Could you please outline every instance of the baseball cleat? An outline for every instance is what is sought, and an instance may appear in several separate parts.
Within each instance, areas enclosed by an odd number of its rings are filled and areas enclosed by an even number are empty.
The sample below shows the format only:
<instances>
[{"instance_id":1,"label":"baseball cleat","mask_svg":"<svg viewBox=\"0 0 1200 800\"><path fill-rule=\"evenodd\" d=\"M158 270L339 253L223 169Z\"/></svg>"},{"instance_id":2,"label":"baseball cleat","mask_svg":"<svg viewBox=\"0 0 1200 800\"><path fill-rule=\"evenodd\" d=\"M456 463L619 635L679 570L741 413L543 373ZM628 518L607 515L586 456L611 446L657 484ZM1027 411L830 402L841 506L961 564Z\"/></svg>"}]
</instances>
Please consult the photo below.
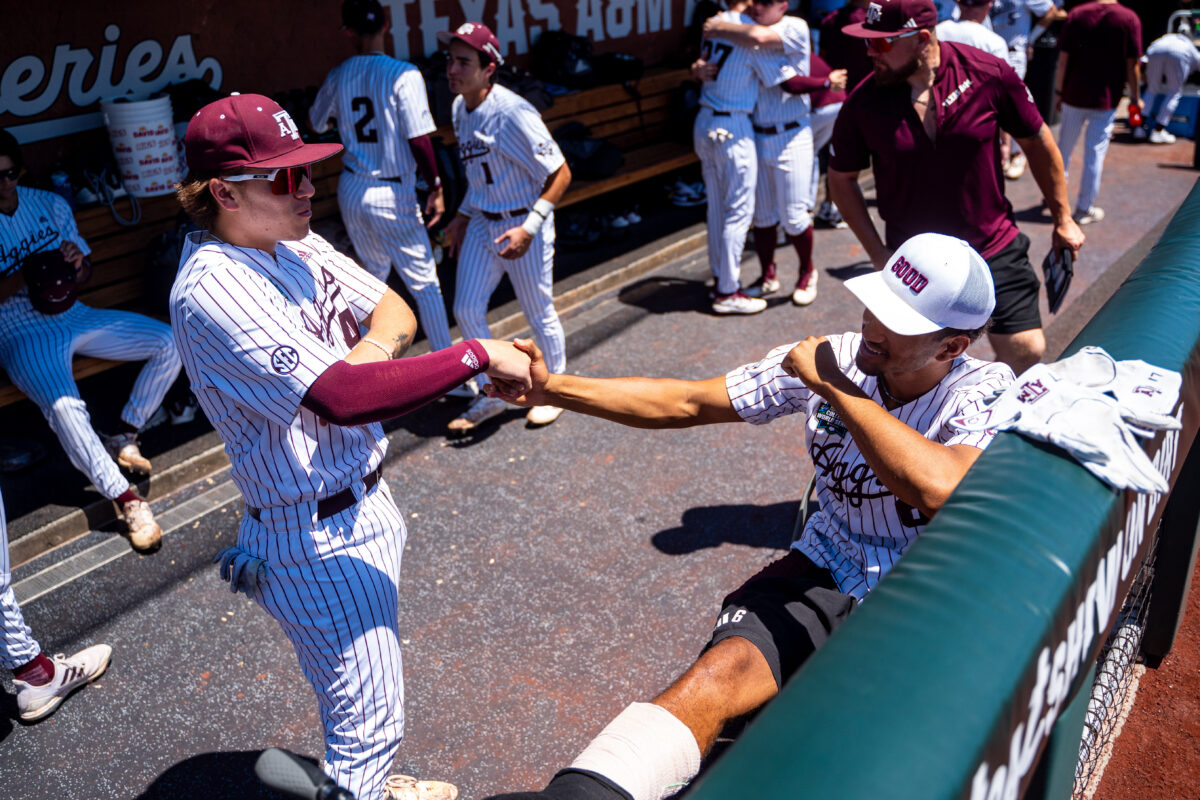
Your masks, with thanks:
<instances>
[{"instance_id":1,"label":"baseball cleat","mask_svg":"<svg viewBox=\"0 0 1200 800\"><path fill-rule=\"evenodd\" d=\"M162 530L156 521L148 504L145 500L137 499L122 504L122 515L127 525L130 542L134 549L143 552L154 550L161 544Z\"/></svg>"},{"instance_id":2,"label":"baseball cleat","mask_svg":"<svg viewBox=\"0 0 1200 800\"><path fill-rule=\"evenodd\" d=\"M1155 130L1150 133L1148 137L1148 142L1155 144L1170 144L1176 142L1176 137L1164 129L1160 130Z\"/></svg>"},{"instance_id":3,"label":"baseball cleat","mask_svg":"<svg viewBox=\"0 0 1200 800\"><path fill-rule=\"evenodd\" d=\"M37 721L50 715L76 689L99 678L106 671L111 658L112 648L106 644L97 644L80 651L69 658L62 654L55 654L52 659L55 669L54 677L46 685L36 686L14 678L14 686L17 690L17 701L20 718L27 722Z\"/></svg>"},{"instance_id":4,"label":"baseball cleat","mask_svg":"<svg viewBox=\"0 0 1200 800\"><path fill-rule=\"evenodd\" d=\"M715 296L712 306L713 312L720 315L749 315L759 313L767 308L767 303L764 299L748 297L744 292L739 291L732 294Z\"/></svg>"},{"instance_id":5,"label":"baseball cleat","mask_svg":"<svg viewBox=\"0 0 1200 800\"><path fill-rule=\"evenodd\" d=\"M1004 168L1004 174L1006 179L1011 180L1018 180L1024 173L1027 161L1024 153L1016 153L1011 156L1008 163Z\"/></svg>"},{"instance_id":6,"label":"baseball cleat","mask_svg":"<svg viewBox=\"0 0 1200 800\"><path fill-rule=\"evenodd\" d=\"M806 279L802 279L795 290L792 295L792 302L798 306L805 306L811 304L816 299L817 293L818 271L813 268Z\"/></svg>"},{"instance_id":7,"label":"baseball cleat","mask_svg":"<svg viewBox=\"0 0 1200 800\"><path fill-rule=\"evenodd\" d=\"M759 298L769 296L779 291L781 284L776 278L772 277L769 278L764 276L750 286L746 288L744 293L749 297L754 298Z\"/></svg>"},{"instance_id":8,"label":"baseball cleat","mask_svg":"<svg viewBox=\"0 0 1200 800\"><path fill-rule=\"evenodd\" d=\"M470 431L476 428L486 421L502 413L506 407L506 403L502 399L478 395L470 404L465 412L448 424L448 429L451 433L462 434Z\"/></svg>"},{"instance_id":9,"label":"baseball cleat","mask_svg":"<svg viewBox=\"0 0 1200 800\"><path fill-rule=\"evenodd\" d=\"M544 426L556 421L563 411L562 408L549 405L537 405L531 407L526 416L527 422L532 426Z\"/></svg>"},{"instance_id":10,"label":"baseball cleat","mask_svg":"<svg viewBox=\"0 0 1200 800\"><path fill-rule=\"evenodd\" d=\"M151 471L151 463L140 451L135 433L124 433L106 438L106 443L109 450L114 456L119 466L137 474L149 475Z\"/></svg>"},{"instance_id":11,"label":"baseball cleat","mask_svg":"<svg viewBox=\"0 0 1200 800\"><path fill-rule=\"evenodd\" d=\"M411 776L403 775L390 775L385 782L385 797L389 800L456 800L458 796L458 788L452 784L440 781L419 780Z\"/></svg>"},{"instance_id":12,"label":"baseball cleat","mask_svg":"<svg viewBox=\"0 0 1200 800\"><path fill-rule=\"evenodd\" d=\"M190 423L194 420L199 407L196 398L190 396L187 400L180 404L172 404L169 410L170 424L174 426Z\"/></svg>"},{"instance_id":13,"label":"baseball cleat","mask_svg":"<svg viewBox=\"0 0 1200 800\"><path fill-rule=\"evenodd\" d=\"M139 432L148 430L159 426L168 421L169 416L165 407L160 406L148 420L140 427Z\"/></svg>"},{"instance_id":14,"label":"baseball cleat","mask_svg":"<svg viewBox=\"0 0 1200 800\"><path fill-rule=\"evenodd\" d=\"M1101 221L1105 218L1105 213L1103 209L1095 206L1092 206L1085 210L1077 210L1073 216L1073 218L1078 225L1086 225Z\"/></svg>"},{"instance_id":15,"label":"baseball cleat","mask_svg":"<svg viewBox=\"0 0 1200 800\"><path fill-rule=\"evenodd\" d=\"M849 226L844 220L839 210L829 201L824 201L818 211L813 217L827 227L835 229L845 229Z\"/></svg>"}]
</instances>

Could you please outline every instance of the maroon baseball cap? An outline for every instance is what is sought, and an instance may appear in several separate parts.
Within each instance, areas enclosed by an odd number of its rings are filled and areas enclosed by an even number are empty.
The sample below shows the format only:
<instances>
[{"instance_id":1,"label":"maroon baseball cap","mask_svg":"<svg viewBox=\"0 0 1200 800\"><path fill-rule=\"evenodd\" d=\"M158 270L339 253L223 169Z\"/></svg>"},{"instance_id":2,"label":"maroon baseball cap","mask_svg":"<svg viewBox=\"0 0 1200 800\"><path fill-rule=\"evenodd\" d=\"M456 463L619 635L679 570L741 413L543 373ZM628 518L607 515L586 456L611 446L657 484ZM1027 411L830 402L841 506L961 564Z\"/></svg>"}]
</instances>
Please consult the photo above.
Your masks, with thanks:
<instances>
[{"instance_id":1,"label":"maroon baseball cap","mask_svg":"<svg viewBox=\"0 0 1200 800\"><path fill-rule=\"evenodd\" d=\"M937 10L932 0L872 0L867 7L867 15L864 22L851 24L843 27L842 32L847 35L860 38L880 38L898 35L915 29L926 28L933 28L938 22Z\"/></svg>"},{"instance_id":2,"label":"maroon baseball cap","mask_svg":"<svg viewBox=\"0 0 1200 800\"><path fill-rule=\"evenodd\" d=\"M503 58L500 52L499 41L493 32L485 25L475 22L465 22L453 31L442 31L437 34L438 41L443 45L447 45L453 40L459 40L476 50L496 64L503 64Z\"/></svg>"},{"instance_id":3,"label":"maroon baseball cap","mask_svg":"<svg viewBox=\"0 0 1200 800\"><path fill-rule=\"evenodd\" d=\"M336 143L308 144L303 142L296 124L289 114L270 98L256 94L234 94L203 107L190 119L184 139L186 159L190 169L209 171L223 171L245 167L272 169L307 165L335 155L344 148Z\"/></svg>"}]
</instances>

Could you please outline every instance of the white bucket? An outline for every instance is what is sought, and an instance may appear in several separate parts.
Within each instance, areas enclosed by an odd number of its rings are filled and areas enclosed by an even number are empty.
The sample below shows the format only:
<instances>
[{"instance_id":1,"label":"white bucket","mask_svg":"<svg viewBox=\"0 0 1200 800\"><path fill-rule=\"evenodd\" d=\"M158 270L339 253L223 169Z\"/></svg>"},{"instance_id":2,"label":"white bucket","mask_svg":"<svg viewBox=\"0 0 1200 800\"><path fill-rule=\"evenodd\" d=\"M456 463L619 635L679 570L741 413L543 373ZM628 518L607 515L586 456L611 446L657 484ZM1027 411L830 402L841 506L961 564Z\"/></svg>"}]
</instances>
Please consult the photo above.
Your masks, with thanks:
<instances>
[{"instance_id":1,"label":"white bucket","mask_svg":"<svg viewBox=\"0 0 1200 800\"><path fill-rule=\"evenodd\" d=\"M138 197L149 197L171 193L179 177L175 133L170 97L164 97L151 100L122 102L101 102L101 108L122 182L129 193Z\"/></svg>"}]
</instances>

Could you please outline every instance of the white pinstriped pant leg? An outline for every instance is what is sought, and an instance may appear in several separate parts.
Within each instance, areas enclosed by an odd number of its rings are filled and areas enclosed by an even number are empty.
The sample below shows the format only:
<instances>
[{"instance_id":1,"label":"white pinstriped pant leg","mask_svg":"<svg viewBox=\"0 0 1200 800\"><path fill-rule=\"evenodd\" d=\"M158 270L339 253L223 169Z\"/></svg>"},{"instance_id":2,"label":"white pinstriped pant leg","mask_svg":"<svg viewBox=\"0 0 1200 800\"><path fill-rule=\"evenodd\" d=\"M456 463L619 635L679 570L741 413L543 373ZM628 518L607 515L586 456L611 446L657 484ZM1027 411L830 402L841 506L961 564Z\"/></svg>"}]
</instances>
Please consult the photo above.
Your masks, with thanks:
<instances>
[{"instance_id":1,"label":"white pinstriped pant leg","mask_svg":"<svg viewBox=\"0 0 1200 800\"><path fill-rule=\"evenodd\" d=\"M491 229L490 222L477 213L468 223L457 259L457 274L453 313L464 339L492 338L486 315L488 303L504 274L503 264L489 235Z\"/></svg>"},{"instance_id":2,"label":"white pinstriped pant leg","mask_svg":"<svg viewBox=\"0 0 1200 800\"><path fill-rule=\"evenodd\" d=\"M3 638L0 642L0 666L11 670L28 663L40 653L41 649L25 622L12 590L10 560L3 500L0 496L0 634Z\"/></svg>"},{"instance_id":3,"label":"white pinstriped pant leg","mask_svg":"<svg viewBox=\"0 0 1200 800\"><path fill-rule=\"evenodd\" d=\"M443 297L427 232L421 217L414 189L411 185L376 180L344 171L339 180L338 198L343 220L358 255L367 270L385 282L393 265L417 304L417 315L433 351L450 347L451 340Z\"/></svg>"},{"instance_id":4,"label":"white pinstriped pant leg","mask_svg":"<svg viewBox=\"0 0 1200 800\"><path fill-rule=\"evenodd\" d=\"M64 449L73 466L89 478L103 496L113 500L128 489L130 485L92 427L89 413L71 373L72 337L67 326L50 324L54 317L31 316L24 336L18 338L8 337L0 341L0 362L6 369L12 382L39 407ZM74 313L73 309L60 316Z\"/></svg>"},{"instance_id":5,"label":"white pinstriped pant leg","mask_svg":"<svg viewBox=\"0 0 1200 800\"><path fill-rule=\"evenodd\" d=\"M556 235L553 212L550 214L522 258L511 260L497 259L513 284L516 297L529 324L536 343L542 351L548 372L560 374L565 371L565 333L553 301L553 269ZM513 220L501 220L489 223L494 238L499 236L512 225Z\"/></svg>"},{"instance_id":6,"label":"white pinstriped pant leg","mask_svg":"<svg viewBox=\"0 0 1200 800\"><path fill-rule=\"evenodd\" d=\"M775 193L775 184L771 177L773 154L772 141L775 137L756 134L755 138L757 161L757 178L755 192L753 228L762 228L776 226L780 221Z\"/></svg>"},{"instance_id":7,"label":"white pinstriped pant leg","mask_svg":"<svg viewBox=\"0 0 1200 800\"><path fill-rule=\"evenodd\" d=\"M142 315L124 311L77 306L80 310L75 323L86 330L74 338L74 353L120 361L146 361L135 382L121 416L123 421L139 429L161 404L165 395L181 370L181 360L169 325Z\"/></svg>"},{"instance_id":8,"label":"white pinstriped pant leg","mask_svg":"<svg viewBox=\"0 0 1200 800\"><path fill-rule=\"evenodd\" d=\"M717 294L730 294L740 289L740 262L747 235L752 221L758 170L754 139L747 114L715 117L710 109L702 108L694 129L694 147L700 159L706 185L708 237L710 267L717 278ZM720 143L709 138L709 130L728 130L732 138Z\"/></svg>"},{"instance_id":9,"label":"white pinstriped pant leg","mask_svg":"<svg viewBox=\"0 0 1200 800\"><path fill-rule=\"evenodd\" d=\"M786 232L791 235L801 234L812 225L811 177L814 163L811 129L806 126L801 129L768 135L756 135L758 171L754 208L754 227L765 227L782 222Z\"/></svg>"},{"instance_id":10,"label":"white pinstriped pant leg","mask_svg":"<svg viewBox=\"0 0 1200 800\"><path fill-rule=\"evenodd\" d=\"M319 522L286 530L287 523L257 522L246 514L239 532L238 547L267 562L268 578L255 592L255 600L279 623L295 650L302 671L317 696L326 746L324 765L329 776L363 800L383 798L383 785L392 766L404 732L403 672L398 627L398 581L406 533L404 522L383 482L360 504Z\"/></svg>"}]
</instances>

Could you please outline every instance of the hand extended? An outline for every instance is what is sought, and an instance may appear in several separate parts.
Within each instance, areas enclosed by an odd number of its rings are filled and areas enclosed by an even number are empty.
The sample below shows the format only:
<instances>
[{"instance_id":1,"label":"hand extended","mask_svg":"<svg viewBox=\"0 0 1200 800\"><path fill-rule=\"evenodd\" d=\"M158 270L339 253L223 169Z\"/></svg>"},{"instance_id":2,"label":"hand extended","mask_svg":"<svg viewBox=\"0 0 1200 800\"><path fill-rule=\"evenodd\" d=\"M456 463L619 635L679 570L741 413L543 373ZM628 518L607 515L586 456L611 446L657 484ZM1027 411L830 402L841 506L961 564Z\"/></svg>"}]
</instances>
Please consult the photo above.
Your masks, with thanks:
<instances>
[{"instance_id":1,"label":"hand extended","mask_svg":"<svg viewBox=\"0 0 1200 800\"><path fill-rule=\"evenodd\" d=\"M448 224L444 230L446 254L451 257L456 257L460 248L467 229L470 218L461 214L457 214L453 220Z\"/></svg>"},{"instance_id":2,"label":"hand extended","mask_svg":"<svg viewBox=\"0 0 1200 800\"><path fill-rule=\"evenodd\" d=\"M543 392L549 379L549 374L541 350L529 339L514 339L512 346L529 359L528 372L531 384L521 391L509 393L504 391L502 387L495 384L485 389L488 396L499 397L507 402L526 407L546 404Z\"/></svg>"},{"instance_id":3,"label":"hand extended","mask_svg":"<svg viewBox=\"0 0 1200 800\"><path fill-rule=\"evenodd\" d=\"M443 216L445 209L443 187L437 186L429 195L424 212L425 222L425 227L429 229L433 228Z\"/></svg>"},{"instance_id":4,"label":"hand extended","mask_svg":"<svg viewBox=\"0 0 1200 800\"><path fill-rule=\"evenodd\" d=\"M67 241L63 241L59 248L62 253L65 260L72 262L77 270L81 267L84 255L81 249L73 242Z\"/></svg>"},{"instance_id":5,"label":"hand extended","mask_svg":"<svg viewBox=\"0 0 1200 800\"><path fill-rule=\"evenodd\" d=\"M835 383L848 380L838 366L835 354L827 338L810 336L799 343L788 353L781 364L784 371L789 375L801 379L809 389L827 399Z\"/></svg>"},{"instance_id":6,"label":"hand extended","mask_svg":"<svg viewBox=\"0 0 1200 800\"><path fill-rule=\"evenodd\" d=\"M527 252L532 241L532 237L521 225L511 228L495 239L493 243L500 244L508 240L499 254L501 258L512 260L519 258Z\"/></svg>"},{"instance_id":7,"label":"hand extended","mask_svg":"<svg viewBox=\"0 0 1200 800\"><path fill-rule=\"evenodd\" d=\"M500 340L482 339L478 340L488 354L490 363L485 371L492 383L492 389L488 394L508 401L512 397L519 397L529 392L533 385L531 377L531 358L525 351L510 343Z\"/></svg>"},{"instance_id":8,"label":"hand extended","mask_svg":"<svg viewBox=\"0 0 1200 800\"><path fill-rule=\"evenodd\" d=\"M718 72L718 65L706 62L702 59L699 59L692 64L690 69L692 78L696 80L705 81L711 81L716 79Z\"/></svg>"},{"instance_id":9,"label":"hand extended","mask_svg":"<svg viewBox=\"0 0 1200 800\"><path fill-rule=\"evenodd\" d=\"M837 69L830 72L828 77L830 84L830 88L837 91L843 91L847 88L848 74L847 69Z\"/></svg>"}]
</instances>

